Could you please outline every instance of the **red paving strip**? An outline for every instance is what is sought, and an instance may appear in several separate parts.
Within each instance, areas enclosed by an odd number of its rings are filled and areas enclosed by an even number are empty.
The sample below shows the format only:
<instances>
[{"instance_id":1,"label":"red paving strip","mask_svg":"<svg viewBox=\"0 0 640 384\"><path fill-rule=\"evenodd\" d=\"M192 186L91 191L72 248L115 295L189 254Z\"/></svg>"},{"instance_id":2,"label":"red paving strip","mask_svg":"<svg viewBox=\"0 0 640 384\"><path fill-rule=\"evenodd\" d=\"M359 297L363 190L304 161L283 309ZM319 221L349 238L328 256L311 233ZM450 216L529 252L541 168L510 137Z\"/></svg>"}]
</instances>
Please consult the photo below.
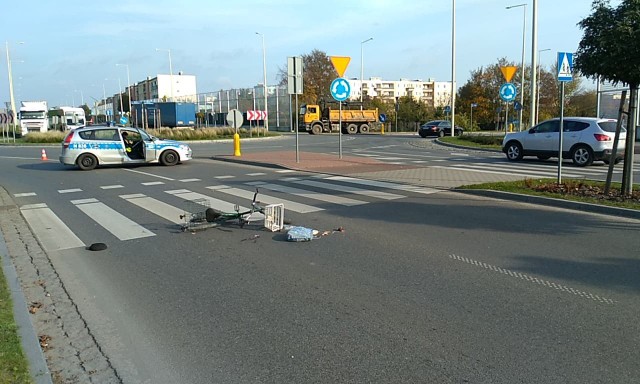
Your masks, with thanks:
<instances>
[{"instance_id":1,"label":"red paving strip","mask_svg":"<svg viewBox=\"0 0 640 384\"><path fill-rule=\"evenodd\" d=\"M386 171L418 168L418 166L393 164L388 164L373 158L353 156L342 156L341 160L337 154L326 154L310 152L299 152L299 162L296 161L296 151L281 151L276 152L245 153L240 156L225 155L221 156L215 156L214 159L218 160L267 166L277 166L283 168L295 170L315 172L338 173L356 173Z\"/></svg>"}]
</instances>

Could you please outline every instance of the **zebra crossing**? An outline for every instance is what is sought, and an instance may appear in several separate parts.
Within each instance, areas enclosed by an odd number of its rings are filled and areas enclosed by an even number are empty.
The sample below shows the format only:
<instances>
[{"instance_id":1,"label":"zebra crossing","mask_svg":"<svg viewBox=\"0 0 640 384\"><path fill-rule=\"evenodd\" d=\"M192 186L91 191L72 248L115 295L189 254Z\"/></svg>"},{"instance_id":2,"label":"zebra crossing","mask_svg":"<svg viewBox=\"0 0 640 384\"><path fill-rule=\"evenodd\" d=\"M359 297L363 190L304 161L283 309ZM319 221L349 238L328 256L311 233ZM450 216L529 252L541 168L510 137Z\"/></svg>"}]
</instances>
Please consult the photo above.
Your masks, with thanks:
<instances>
[{"instance_id":1,"label":"zebra crossing","mask_svg":"<svg viewBox=\"0 0 640 384\"><path fill-rule=\"evenodd\" d=\"M113 192L117 198L114 204L109 195L101 201L93 197L83 195L91 193L80 188L58 189L59 196L63 197L62 206L56 202L54 209L43 203L29 203L38 197L36 192L14 193L18 203L25 202L19 209L46 252L87 246L81 238L83 230L75 227L86 225L86 221L78 222L68 219L70 213L63 210L74 210L72 214L80 214L89 218L102 229L121 241L146 238L158 235L158 228L163 228L162 224L171 225L183 224L187 202L193 206L199 204L225 212L234 212L239 201L246 205L238 208L246 211L257 187L260 191L259 200L263 205L283 203L286 211L307 214L339 207L351 207L360 206L373 202L398 200L413 195L429 195L439 191L435 189L342 176L315 175L304 177L284 177L273 181L243 180L235 184L223 184L207 185L203 182L199 183L191 179L173 180L177 183L190 182L191 188L174 189L181 184L168 184L164 182L140 182L138 188L144 191L133 191L136 187L129 185L108 185L95 187L107 192ZM260 221L265 219L262 214L253 214L252 220ZM142 210L152 215L142 220L138 210ZM217 178L217 181L233 179L235 175L224 178ZM144 193L145 187L153 187L148 193ZM131 204L127 209L128 204L117 204L118 200ZM122 193L125 188L131 193ZM148 220L153 216L158 220Z\"/></svg>"},{"instance_id":2,"label":"zebra crossing","mask_svg":"<svg viewBox=\"0 0 640 384\"><path fill-rule=\"evenodd\" d=\"M372 153L354 153L354 155L377 159L388 164L405 165L423 165L427 167L489 174L512 175L533 178L552 178L557 176L557 162L507 162L502 155L496 155L488 158L488 161L470 161L469 154L452 152L445 159L441 156L421 155L417 157L413 155L407 155L400 157L398 153L394 156ZM600 179L605 178L608 171L608 166L593 166L581 168L573 166L568 162L563 168L563 176L573 178ZM615 166L613 175L622 175L622 164ZM427 163L434 163L438 165L431 165Z\"/></svg>"}]
</instances>

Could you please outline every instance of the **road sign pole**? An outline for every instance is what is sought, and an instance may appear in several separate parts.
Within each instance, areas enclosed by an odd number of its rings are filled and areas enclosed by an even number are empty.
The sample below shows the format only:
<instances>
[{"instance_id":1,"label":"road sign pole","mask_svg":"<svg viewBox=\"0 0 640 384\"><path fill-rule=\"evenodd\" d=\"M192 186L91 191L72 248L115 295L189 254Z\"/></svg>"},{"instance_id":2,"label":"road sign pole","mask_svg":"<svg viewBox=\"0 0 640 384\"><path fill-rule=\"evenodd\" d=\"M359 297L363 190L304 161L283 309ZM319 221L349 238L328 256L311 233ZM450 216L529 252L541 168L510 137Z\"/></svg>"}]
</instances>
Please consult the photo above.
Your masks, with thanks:
<instances>
[{"instance_id":1,"label":"road sign pole","mask_svg":"<svg viewBox=\"0 0 640 384\"><path fill-rule=\"evenodd\" d=\"M506 107L505 110L505 134L508 133L508 117L509 103L507 102L505 102Z\"/></svg>"},{"instance_id":2,"label":"road sign pole","mask_svg":"<svg viewBox=\"0 0 640 384\"><path fill-rule=\"evenodd\" d=\"M559 133L558 161L557 180L557 184L561 184L562 180L562 160L563 138L563 129L564 109L565 87L565 83L563 80L561 83L560 110Z\"/></svg>"},{"instance_id":3,"label":"road sign pole","mask_svg":"<svg viewBox=\"0 0 640 384\"><path fill-rule=\"evenodd\" d=\"M340 101L339 104L339 159L342 159L342 112L341 114L342 108L342 101Z\"/></svg>"}]
</instances>

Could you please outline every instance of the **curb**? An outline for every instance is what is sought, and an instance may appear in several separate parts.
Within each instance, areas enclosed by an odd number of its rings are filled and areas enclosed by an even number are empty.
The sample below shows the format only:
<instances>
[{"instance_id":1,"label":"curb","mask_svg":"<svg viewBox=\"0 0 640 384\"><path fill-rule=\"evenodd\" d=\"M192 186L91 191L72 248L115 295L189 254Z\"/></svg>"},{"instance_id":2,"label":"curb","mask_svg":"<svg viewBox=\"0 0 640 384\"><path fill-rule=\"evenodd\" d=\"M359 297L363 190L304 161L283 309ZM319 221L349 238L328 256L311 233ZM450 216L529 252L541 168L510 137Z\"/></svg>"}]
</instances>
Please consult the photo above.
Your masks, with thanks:
<instances>
[{"instance_id":1,"label":"curb","mask_svg":"<svg viewBox=\"0 0 640 384\"><path fill-rule=\"evenodd\" d=\"M11 261L5 242L4 238L0 233L0 259L2 259L2 265L5 279L10 290L13 307L14 320L17 325L22 348L28 363L31 376L36 384L52 384L52 379L33 324L28 311L26 301L15 269Z\"/></svg>"},{"instance_id":2,"label":"curb","mask_svg":"<svg viewBox=\"0 0 640 384\"><path fill-rule=\"evenodd\" d=\"M640 220L640 211L623 208L619 208L607 206L567 200L550 198L541 196L526 195L500 191L486 190L456 189L451 189L451 191L470 195L507 200L553 207L569 209L586 212L602 214Z\"/></svg>"}]
</instances>

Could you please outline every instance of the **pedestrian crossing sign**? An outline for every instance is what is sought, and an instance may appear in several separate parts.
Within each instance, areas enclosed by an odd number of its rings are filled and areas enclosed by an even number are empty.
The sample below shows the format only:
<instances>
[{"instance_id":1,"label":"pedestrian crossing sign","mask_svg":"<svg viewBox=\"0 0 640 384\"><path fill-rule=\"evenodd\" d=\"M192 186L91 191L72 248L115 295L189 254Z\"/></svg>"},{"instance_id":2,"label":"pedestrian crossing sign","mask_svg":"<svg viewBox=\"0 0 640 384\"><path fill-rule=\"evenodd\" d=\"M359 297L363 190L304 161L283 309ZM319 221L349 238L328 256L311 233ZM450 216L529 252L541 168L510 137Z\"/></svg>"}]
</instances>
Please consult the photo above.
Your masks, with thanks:
<instances>
[{"instance_id":1,"label":"pedestrian crossing sign","mask_svg":"<svg viewBox=\"0 0 640 384\"><path fill-rule=\"evenodd\" d=\"M573 81L573 54L568 52L558 52L557 66L558 68L557 80L563 82Z\"/></svg>"}]
</instances>

